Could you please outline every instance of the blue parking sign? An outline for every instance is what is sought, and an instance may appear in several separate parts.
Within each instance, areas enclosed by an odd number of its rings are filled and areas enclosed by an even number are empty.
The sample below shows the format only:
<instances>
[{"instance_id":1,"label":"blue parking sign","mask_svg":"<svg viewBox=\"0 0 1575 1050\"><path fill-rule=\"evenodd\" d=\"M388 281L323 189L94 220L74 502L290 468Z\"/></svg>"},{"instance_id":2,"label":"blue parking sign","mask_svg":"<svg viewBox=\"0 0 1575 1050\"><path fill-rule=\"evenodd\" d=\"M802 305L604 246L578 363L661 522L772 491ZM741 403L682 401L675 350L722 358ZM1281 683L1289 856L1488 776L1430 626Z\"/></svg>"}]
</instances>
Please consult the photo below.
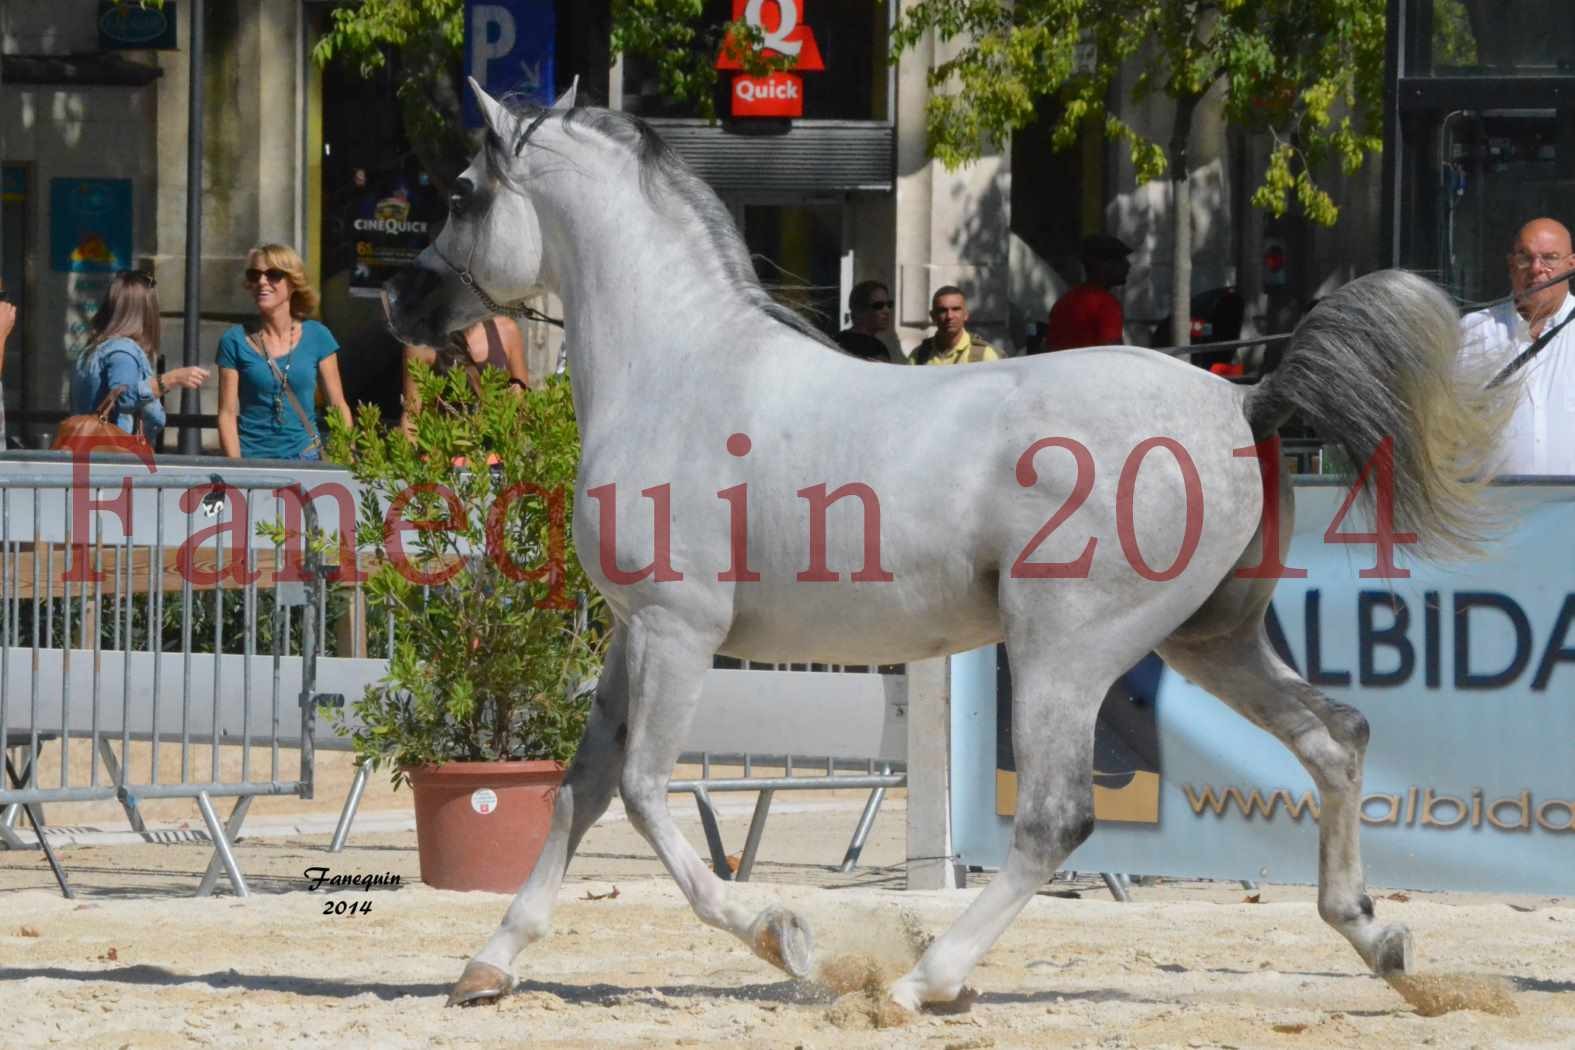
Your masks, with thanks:
<instances>
[{"instance_id":1,"label":"blue parking sign","mask_svg":"<svg viewBox=\"0 0 1575 1050\"><path fill-rule=\"evenodd\" d=\"M512 92L549 106L555 97L555 43L556 25L554 0L466 0L465 17L464 63L466 76L474 77L493 98ZM483 121L473 96L467 90L463 101L465 125L472 128L480 127Z\"/></svg>"}]
</instances>

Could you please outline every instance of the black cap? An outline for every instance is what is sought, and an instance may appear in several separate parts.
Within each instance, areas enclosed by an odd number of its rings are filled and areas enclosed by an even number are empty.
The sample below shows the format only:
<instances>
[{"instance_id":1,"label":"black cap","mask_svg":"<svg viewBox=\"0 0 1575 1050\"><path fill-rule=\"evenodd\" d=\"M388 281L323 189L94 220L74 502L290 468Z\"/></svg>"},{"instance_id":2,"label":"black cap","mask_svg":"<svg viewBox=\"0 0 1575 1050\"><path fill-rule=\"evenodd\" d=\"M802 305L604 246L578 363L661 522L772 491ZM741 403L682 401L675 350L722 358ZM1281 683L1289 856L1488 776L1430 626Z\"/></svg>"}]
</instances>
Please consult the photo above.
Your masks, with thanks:
<instances>
[{"instance_id":1,"label":"black cap","mask_svg":"<svg viewBox=\"0 0 1575 1050\"><path fill-rule=\"evenodd\" d=\"M1125 260L1134 250L1115 236L1100 233L1086 236L1081 241L1081 254L1083 259L1092 259L1118 261Z\"/></svg>"}]
</instances>

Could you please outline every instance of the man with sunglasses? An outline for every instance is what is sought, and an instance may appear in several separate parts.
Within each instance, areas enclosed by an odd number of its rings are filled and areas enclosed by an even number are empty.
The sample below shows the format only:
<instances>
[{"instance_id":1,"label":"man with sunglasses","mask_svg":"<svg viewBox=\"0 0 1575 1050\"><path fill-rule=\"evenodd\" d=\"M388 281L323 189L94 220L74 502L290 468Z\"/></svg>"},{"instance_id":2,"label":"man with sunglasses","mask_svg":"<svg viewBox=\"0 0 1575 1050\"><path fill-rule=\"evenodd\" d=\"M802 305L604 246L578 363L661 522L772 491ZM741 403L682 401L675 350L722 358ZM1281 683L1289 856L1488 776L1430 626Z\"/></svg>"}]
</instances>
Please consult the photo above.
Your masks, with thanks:
<instances>
[{"instance_id":1,"label":"man with sunglasses","mask_svg":"<svg viewBox=\"0 0 1575 1050\"><path fill-rule=\"evenodd\" d=\"M852 326L836 335L836 342L850 355L863 359L891 363L891 350L879 336L891 331L894 305L888 286L872 280L857 283L850 292L849 307L852 318Z\"/></svg>"},{"instance_id":2,"label":"man with sunglasses","mask_svg":"<svg viewBox=\"0 0 1575 1050\"><path fill-rule=\"evenodd\" d=\"M1466 316L1461 323L1463 350L1481 364L1487 375L1499 376L1515 366L1502 381L1521 385L1513 417L1504 434L1496 470L1501 474L1575 475L1575 323L1575 296L1571 296L1567 280L1555 280L1575 270L1570 230L1556 220L1543 217L1527 222L1516 234L1506 259L1513 300Z\"/></svg>"}]
</instances>

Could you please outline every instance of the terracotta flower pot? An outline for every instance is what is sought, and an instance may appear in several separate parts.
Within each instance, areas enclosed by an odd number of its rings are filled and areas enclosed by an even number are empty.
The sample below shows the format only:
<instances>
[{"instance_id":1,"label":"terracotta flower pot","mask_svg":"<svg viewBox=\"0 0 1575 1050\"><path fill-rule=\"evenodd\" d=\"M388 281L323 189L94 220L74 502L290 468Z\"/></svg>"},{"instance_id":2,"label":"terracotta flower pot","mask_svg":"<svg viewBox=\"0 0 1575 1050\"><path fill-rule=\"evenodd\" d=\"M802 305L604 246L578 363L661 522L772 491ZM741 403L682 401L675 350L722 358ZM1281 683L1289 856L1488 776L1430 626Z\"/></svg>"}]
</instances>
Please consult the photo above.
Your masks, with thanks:
<instances>
[{"instance_id":1,"label":"terracotta flower pot","mask_svg":"<svg viewBox=\"0 0 1575 1050\"><path fill-rule=\"evenodd\" d=\"M456 762L407 770L413 791L421 880L437 889L514 893L529 875L548 836L556 792L565 768L556 761L509 761L505 762Z\"/></svg>"}]
</instances>

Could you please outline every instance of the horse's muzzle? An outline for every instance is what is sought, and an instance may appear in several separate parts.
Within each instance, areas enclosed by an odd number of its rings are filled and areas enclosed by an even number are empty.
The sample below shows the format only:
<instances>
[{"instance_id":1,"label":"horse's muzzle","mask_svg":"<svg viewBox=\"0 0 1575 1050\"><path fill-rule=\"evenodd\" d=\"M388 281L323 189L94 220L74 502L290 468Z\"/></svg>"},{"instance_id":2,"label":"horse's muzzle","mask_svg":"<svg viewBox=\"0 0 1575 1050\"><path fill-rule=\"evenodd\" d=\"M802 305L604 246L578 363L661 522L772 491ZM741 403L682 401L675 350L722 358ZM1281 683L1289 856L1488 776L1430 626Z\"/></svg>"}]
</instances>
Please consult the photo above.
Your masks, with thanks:
<instances>
[{"instance_id":1,"label":"horse's muzzle","mask_svg":"<svg viewBox=\"0 0 1575 1050\"><path fill-rule=\"evenodd\" d=\"M445 273L431 266L425 251L415 261L401 269L382 286L381 295L387 322L392 333L403 343L436 346L442 345L450 331L466 326L454 313L452 305L455 292L463 290L457 280L450 281Z\"/></svg>"}]
</instances>

